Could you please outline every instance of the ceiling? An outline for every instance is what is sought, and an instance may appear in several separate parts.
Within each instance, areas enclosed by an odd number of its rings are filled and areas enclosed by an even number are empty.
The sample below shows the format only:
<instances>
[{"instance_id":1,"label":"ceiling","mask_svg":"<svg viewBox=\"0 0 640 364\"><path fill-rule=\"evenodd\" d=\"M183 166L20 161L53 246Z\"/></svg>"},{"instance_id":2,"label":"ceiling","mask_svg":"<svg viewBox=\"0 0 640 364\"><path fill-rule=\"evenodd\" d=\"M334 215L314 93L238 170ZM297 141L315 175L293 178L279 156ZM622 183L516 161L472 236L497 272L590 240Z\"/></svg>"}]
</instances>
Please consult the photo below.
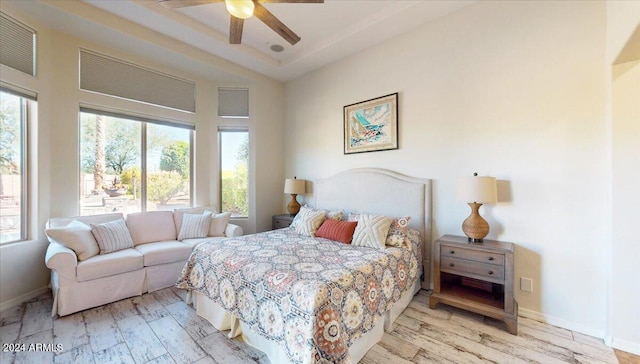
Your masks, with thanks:
<instances>
[{"instance_id":1,"label":"ceiling","mask_svg":"<svg viewBox=\"0 0 640 364\"><path fill-rule=\"evenodd\" d=\"M228 44L229 16L223 2L176 9L167 9L153 0L85 0L81 3L68 0L53 0L25 1L13 0L13 5L60 31L77 34L92 41L99 41L122 49L140 52L140 47L157 47L162 45L137 45L141 40L132 38L98 16L86 16L99 10L131 22L212 55L280 81L285 82L399 35L428 22L435 20L474 2L472 1L344 0L325 0L325 4L263 3L267 9L302 38L296 45L292 46L255 17L245 20L241 45ZM144 54L152 59L155 54L165 62L171 62L171 57L157 50L150 50ZM277 44L285 49L281 52L273 52L270 47Z\"/></svg>"}]
</instances>

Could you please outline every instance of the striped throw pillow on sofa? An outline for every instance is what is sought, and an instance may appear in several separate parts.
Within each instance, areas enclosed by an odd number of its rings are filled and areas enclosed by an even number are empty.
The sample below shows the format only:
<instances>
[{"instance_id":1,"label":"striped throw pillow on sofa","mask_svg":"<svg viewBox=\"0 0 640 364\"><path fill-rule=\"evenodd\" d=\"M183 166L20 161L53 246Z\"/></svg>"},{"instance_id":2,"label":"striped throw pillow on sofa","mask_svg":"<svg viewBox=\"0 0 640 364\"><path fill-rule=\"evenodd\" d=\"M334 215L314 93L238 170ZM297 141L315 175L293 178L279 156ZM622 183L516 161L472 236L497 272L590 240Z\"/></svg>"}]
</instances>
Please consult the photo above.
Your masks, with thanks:
<instances>
[{"instance_id":1,"label":"striped throw pillow on sofa","mask_svg":"<svg viewBox=\"0 0 640 364\"><path fill-rule=\"evenodd\" d=\"M105 254L129 248L133 248L134 244L124 219L120 219L100 224L91 224L91 231L97 242L100 250L100 254Z\"/></svg>"},{"instance_id":2,"label":"striped throw pillow on sofa","mask_svg":"<svg viewBox=\"0 0 640 364\"><path fill-rule=\"evenodd\" d=\"M191 214L187 213L183 214L183 217L180 231L178 235L178 240L182 240L192 238L201 238L206 237L209 232L210 225L212 212L210 211L206 211L202 214Z\"/></svg>"}]
</instances>

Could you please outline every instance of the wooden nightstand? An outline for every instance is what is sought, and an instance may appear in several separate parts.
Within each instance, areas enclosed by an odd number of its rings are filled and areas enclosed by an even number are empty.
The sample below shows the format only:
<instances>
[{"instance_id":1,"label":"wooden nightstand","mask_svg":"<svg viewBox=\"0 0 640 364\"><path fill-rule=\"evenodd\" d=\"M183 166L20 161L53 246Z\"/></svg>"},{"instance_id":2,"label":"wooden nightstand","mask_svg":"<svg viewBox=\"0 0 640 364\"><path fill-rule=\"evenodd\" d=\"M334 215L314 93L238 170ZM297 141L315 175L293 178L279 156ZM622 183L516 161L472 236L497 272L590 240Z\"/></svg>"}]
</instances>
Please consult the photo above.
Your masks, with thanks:
<instances>
[{"instance_id":1,"label":"wooden nightstand","mask_svg":"<svg viewBox=\"0 0 640 364\"><path fill-rule=\"evenodd\" d=\"M273 215L272 218L272 230L289 227L291 224L295 216L293 216L289 214L284 214L282 215Z\"/></svg>"},{"instance_id":2,"label":"wooden nightstand","mask_svg":"<svg viewBox=\"0 0 640 364\"><path fill-rule=\"evenodd\" d=\"M435 241L434 264L434 290L429 300L429 307L433 309L439 302L494 318L505 322L510 333L517 334L517 320L518 306L513 296L514 254L514 244L486 239L481 243L468 243L466 237L446 235Z\"/></svg>"}]
</instances>

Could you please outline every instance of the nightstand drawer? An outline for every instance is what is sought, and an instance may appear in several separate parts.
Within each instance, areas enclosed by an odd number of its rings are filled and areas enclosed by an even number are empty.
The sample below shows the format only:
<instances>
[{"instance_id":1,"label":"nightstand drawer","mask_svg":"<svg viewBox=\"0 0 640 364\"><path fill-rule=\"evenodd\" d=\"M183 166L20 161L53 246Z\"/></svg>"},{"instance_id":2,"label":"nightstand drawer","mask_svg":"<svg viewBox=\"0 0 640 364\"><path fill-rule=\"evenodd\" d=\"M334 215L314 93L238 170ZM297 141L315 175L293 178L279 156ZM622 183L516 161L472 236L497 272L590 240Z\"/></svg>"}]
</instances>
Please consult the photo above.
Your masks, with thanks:
<instances>
[{"instance_id":1,"label":"nightstand drawer","mask_svg":"<svg viewBox=\"0 0 640 364\"><path fill-rule=\"evenodd\" d=\"M288 214L284 214L282 215L273 215L272 218L272 230L278 229L285 228L290 226L294 218L295 217Z\"/></svg>"},{"instance_id":2,"label":"nightstand drawer","mask_svg":"<svg viewBox=\"0 0 640 364\"><path fill-rule=\"evenodd\" d=\"M504 282L505 275L503 266L498 266L490 264L480 263L468 260L449 257L441 257L441 271L456 274L468 276L471 275L477 277L481 277L497 283Z\"/></svg>"},{"instance_id":3,"label":"nightstand drawer","mask_svg":"<svg viewBox=\"0 0 640 364\"><path fill-rule=\"evenodd\" d=\"M505 259L503 254L480 251L445 245L443 244L441 248L441 258L452 257L469 260L482 263L486 263L494 265L504 266Z\"/></svg>"},{"instance_id":4,"label":"nightstand drawer","mask_svg":"<svg viewBox=\"0 0 640 364\"><path fill-rule=\"evenodd\" d=\"M291 223L292 222L288 220L276 219L275 218L274 225L274 229L277 229L289 227Z\"/></svg>"}]
</instances>

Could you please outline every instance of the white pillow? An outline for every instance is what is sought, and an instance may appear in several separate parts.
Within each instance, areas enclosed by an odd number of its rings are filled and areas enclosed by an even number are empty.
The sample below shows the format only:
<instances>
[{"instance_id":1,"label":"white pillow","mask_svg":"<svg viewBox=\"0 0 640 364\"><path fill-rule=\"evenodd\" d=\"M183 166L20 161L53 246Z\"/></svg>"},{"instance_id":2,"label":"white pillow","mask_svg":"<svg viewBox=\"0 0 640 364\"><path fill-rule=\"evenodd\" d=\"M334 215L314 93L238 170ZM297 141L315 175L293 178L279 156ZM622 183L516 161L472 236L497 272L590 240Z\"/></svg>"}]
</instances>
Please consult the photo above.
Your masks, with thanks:
<instances>
[{"instance_id":1,"label":"white pillow","mask_svg":"<svg viewBox=\"0 0 640 364\"><path fill-rule=\"evenodd\" d=\"M180 231L178 235L178 240L182 240L192 238L201 238L206 237L209 231L211 220L211 211L206 211L202 214L191 214L187 213L183 214L182 222Z\"/></svg>"},{"instance_id":2,"label":"white pillow","mask_svg":"<svg viewBox=\"0 0 640 364\"><path fill-rule=\"evenodd\" d=\"M358 223L354 232L352 241L352 245L357 246L364 246L384 249L387 235L391 224L391 219L385 216L379 215L372 215L360 214L357 218Z\"/></svg>"},{"instance_id":3,"label":"white pillow","mask_svg":"<svg viewBox=\"0 0 640 364\"><path fill-rule=\"evenodd\" d=\"M72 220L69 224L65 226L46 229L45 234L51 239L74 251L77 256L79 261L83 261L99 254L99 247L91 231L91 227L77 220Z\"/></svg>"},{"instance_id":4,"label":"white pillow","mask_svg":"<svg viewBox=\"0 0 640 364\"><path fill-rule=\"evenodd\" d=\"M187 213L196 214L201 214L207 211L212 211L214 215L217 211L215 207L195 207L191 208L175 209L173 213L174 215L174 221L176 229L176 232L179 232L181 228L183 214Z\"/></svg>"},{"instance_id":5,"label":"white pillow","mask_svg":"<svg viewBox=\"0 0 640 364\"><path fill-rule=\"evenodd\" d=\"M134 244L124 219L116 220L100 224L91 224L91 231L97 242L100 249L100 254L105 254L129 248L133 248Z\"/></svg>"},{"instance_id":6,"label":"white pillow","mask_svg":"<svg viewBox=\"0 0 640 364\"><path fill-rule=\"evenodd\" d=\"M208 232L208 236L218 237L225 236L225 232L226 228L231 216L232 212L225 212L215 215L211 215L211 220Z\"/></svg>"},{"instance_id":7,"label":"white pillow","mask_svg":"<svg viewBox=\"0 0 640 364\"><path fill-rule=\"evenodd\" d=\"M316 232L326 218L326 210L317 210L309 208L301 208L300 212L296 216L297 223L294 228L297 234L314 237Z\"/></svg>"},{"instance_id":8,"label":"white pillow","mask_svg":"<svg viewBox=\"0 0 640 364\"><path fill-rule=\"evenodd\" d=\"M307 205L303 205L305 206L302 206L299 212L294 218L291 224L290 225L291 228L295 228L298 224L301 219L300 212L304 212L302 211L306 209L317 211L323 211L325 214L325 219L337 220L338 221L342 220L342 219L344 212L343 210L334 210L330 211L317 209L312 208Z\"/></svg>"}]
</instances>

